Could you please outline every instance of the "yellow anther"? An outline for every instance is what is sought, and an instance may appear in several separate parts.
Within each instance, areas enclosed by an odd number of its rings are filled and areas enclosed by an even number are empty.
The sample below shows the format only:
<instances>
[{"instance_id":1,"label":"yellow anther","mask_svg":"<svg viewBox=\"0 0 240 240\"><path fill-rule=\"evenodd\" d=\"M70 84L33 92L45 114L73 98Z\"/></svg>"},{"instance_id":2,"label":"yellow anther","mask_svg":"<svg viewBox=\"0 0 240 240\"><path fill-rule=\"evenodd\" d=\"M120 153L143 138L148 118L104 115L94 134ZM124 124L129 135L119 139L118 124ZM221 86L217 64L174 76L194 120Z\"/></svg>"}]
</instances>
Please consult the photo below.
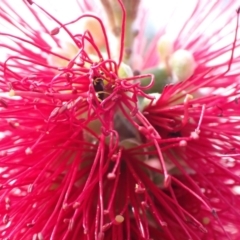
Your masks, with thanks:
<instances>
[{"instance_id":1,"label":"yellow anther","mask_svg":"<svg viewBox=\"0 0 240 240\"><path fill-rule=\"evenodd\" d=\"M15 96L15 92L12 88L9 92L9 96L11 97Z\"/></svg>"},{"instance_id":2,"label":"yellow anther","mask_svg":"<svg viewBox=\"0 0 240 240\"><path fill-rule=\"evenodd\" d=\"M116 223L120 223L119 224L123 222L124 221L124 217L121 215L117 215L115 218Z\"/></svg>"}]
</instances>

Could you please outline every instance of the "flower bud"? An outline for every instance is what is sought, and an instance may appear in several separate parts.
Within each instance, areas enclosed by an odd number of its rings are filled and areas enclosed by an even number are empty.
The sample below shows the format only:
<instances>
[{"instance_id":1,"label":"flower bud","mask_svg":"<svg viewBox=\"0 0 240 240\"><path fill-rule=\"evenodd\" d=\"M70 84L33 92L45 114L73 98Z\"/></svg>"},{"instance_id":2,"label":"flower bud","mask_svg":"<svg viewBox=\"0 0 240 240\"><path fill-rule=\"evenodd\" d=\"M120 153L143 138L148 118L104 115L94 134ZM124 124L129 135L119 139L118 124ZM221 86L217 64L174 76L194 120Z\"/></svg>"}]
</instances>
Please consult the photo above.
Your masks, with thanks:
<instances>
[{"instance_id":1,"label":"flower bud","mask_svg":"<svg viewBox=\"0 0 240 240\"><path fill-rule=\"evenodd\" d=\"M94 41L98 48L102 48L103 47L105 43L103 31L102 31L100 23L95 19L93 18L88 18L84 21L83 30L85 31L89 31L91 34ZM94 48L89 44L88 45L88 42L86 46L89 53L95 52Z\"/></svg>"},{"instance_id":2,"label":"flower bud","mask_svg":"<svg viewBox=\"0 0 240 240\"><path fill-rule=\"evenodd\" d=\"M152 102L152 105L155 105L157 101L158 101L161 96L161 94L157 93L149 93L151 94L147 94L155 99L152 100L148 98L144 98L141 103L141 109L144 109L146 107Z\"/></svg>"},{"instance_id":3,"label":"flower bud","mask_svg":"<svg viewBox=\"0 0 240 240\"><path fill-rule=\"evenodd\" d=\"M60 55L67 58L71 59L77 54L78 50L77 46L76 46L72 43L68 42L64 42L61 48L58 48L52 49L52 52L55 52ZM53 66L60 67L66 67L69 63L70 62L64 59L53 55L49 55L47 59L48 63Z\"/></svg>"},{"instance_id":4,"label":"flower bud","mask_svg":"<svg viewBox=\"0 0 240 240\"><path fill-rule=\"evenodd\" d=\"M127 64L123 63L122 64L121 62L120 67L118 70L118 75L120 78L124 78L131 77L133 76L133 72L131 68Z\"/></svg>"},{"instance_id":5,"label":"flower bud","mask_svg":"<svg viewBox=\"0 0 240 240\"><path fill-rule=\"evenodd\" d=\"M189 78L194 72L196 67L196 63L192 54L188 51L183 49L178 49L180 50L175 51L171 57L169 63L173 77L174 77L175 81L183 81Z\"/></svg>"},{"instance_id":6,"label":"flower bud","mask_svg":"<svg viewBox=\"0 0 240 240\"><path fill-rule=\"evenodd\" d=\"M173 51L173 43L169 37L170 36L164 35L162 36L161 36L157 44L157 49L160 56L163 60L171 56L171 55Z\"/></svg>"}]
</instances>

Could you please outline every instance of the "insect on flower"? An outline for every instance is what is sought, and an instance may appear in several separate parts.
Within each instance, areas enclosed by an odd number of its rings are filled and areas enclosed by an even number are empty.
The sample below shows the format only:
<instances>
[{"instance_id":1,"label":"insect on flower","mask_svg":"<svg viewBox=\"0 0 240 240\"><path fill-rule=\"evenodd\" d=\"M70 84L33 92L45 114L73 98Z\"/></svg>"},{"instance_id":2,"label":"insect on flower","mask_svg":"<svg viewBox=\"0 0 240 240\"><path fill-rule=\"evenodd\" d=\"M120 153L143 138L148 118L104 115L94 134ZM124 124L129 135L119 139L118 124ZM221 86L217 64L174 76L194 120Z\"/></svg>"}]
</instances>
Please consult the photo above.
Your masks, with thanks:
<instances>
[{"instance_id":1,"label":"insect on flower","mask_svg":"<svg viewBox=\"0 0 240 240\"><path fill-rule=\"evenodd\" d=\"M93 84L95 92L96 91L98 99L101 101L104 99L104 79L101 77L96 77L93 80Z\"/></svg>"},{"instance_id":2,"label":"insect on flower","mask_svg":"<svg viewBox=\"0 0 240 240\"><path fill-rule=\"evenodd\" d=\"M156 35L153 41L147 41L144 28L138 29L138 36L134 32L135 21L142 8L138 6L140 0L107 0L97 1L106 12L108 20L101 18L96 5L87 0L79 0L80 14L66 23L63 19L59 20L45 8L31 0L22 1L24 9L35 21L38 28L32 25L21 11L16 11L10 0L2 0L0 7L0 24L5 30L0 29L0 47L8 53L0 63L0 123L3 134L0 138L0 239L43 240L148 240L152 239L177 240L211 240L240 239L240 196L239 192L240 144L237 134L240 127L238 99L240 94L239 71L240 67L238 25L240 15L232 15L233 1L229 1L227 11L221 7L220 1L196 0L190 15L179 29L173 29L177 39L168 39L167 28ZM77 26L86 19L92 19L82 29ZM99 32L92 33L96 25L101 32L102 38L98 41ZM64 45L64 33L71 42ZM211 24L219 20L222 25ZM218 56L223 61L215 61ZM145 48L140 46L150 44Z\"/></svg>"}]
</instances>

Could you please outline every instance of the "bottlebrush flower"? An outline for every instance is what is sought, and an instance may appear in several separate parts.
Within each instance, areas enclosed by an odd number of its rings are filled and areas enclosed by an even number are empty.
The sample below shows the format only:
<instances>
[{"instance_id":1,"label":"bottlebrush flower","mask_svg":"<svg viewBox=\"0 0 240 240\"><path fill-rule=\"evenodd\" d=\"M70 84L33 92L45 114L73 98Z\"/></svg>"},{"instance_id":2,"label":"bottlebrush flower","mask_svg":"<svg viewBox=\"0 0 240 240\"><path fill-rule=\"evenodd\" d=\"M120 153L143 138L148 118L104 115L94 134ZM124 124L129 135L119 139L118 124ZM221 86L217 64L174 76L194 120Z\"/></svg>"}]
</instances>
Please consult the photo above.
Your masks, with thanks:
<instances>
[{"instance_id":1,"label":"bottlebrush flower","mask_svg":"<svg viewBox=\"0 0 240 240\"><path fill-rule=\"evenodd\" d=\"M145 53L136 50L136 44L144 40L140 30L138 37L132 28L140 2L131 0L132 5L127 5L127 1L102 1L107 17L115 21L108 29L101 18L91 13L86 13L68 23L63 23L33 1L27 0L23 15L17 12L12 4L6 1L0 6L1 24L7 28L6 32L0 32L0 45L5 55L0 64L0 118L1 126L0 165L1 169L0 188L0 216L2 220L0 234L2 239L120 239L238 239L240 222L238 207L240 203L239 188L239 154L240 146L237 132L239 128L239 58L237 54L239 50L238 24L239 12L232 12L233 3L229 4L224 14L226 33L219 24L211 35L198 31L212 16L217 17L223 12L216 10L218 3L210 4L205 13L206 1L197 1L192 17L188 19L172 44L161 31ZM101 29L101 41L97 39L86 19ZM136 69L134 59L140 53L145 60L140 69ZM111 33L120 47L113 53ZM74 29L70 26L86 20L87 24L80 28ZM217 41L227 33L231 36L218 45ZM63 31L70 37L71 43L66 42L62 35ZM186 32L196 28L189 38ZM157 87L162 78L164 88ZM89 5L85 0L86 9L93 10ZM34 21L30 24L25 14ZM51 28L55 23L59 26Z\"/></svg>"}]
</instances>

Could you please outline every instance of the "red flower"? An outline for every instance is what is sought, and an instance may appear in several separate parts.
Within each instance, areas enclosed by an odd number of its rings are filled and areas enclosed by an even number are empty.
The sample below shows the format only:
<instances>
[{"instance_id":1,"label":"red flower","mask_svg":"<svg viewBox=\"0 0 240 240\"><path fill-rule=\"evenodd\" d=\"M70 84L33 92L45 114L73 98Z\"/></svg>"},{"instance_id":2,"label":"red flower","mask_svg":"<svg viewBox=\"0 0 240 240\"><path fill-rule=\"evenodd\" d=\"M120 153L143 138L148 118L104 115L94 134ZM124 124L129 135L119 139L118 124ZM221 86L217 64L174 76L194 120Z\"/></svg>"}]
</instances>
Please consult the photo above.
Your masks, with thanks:
<instances>
[{"instance_id":1,"label":"red flower","mask_svg":"<svg viewBox=\"0 0 240 240\"><path fill-rule=\"evenodd\" d=\"M2 239L90 239L224 239L228 236L234 239L239 239L239 194L237 190L239 183L239 144L236 132L239 127L239 117L238 98L239 94L238 75L235 69L239 64L239 60L234 54L238 48L237 27L231 43L226 41L226 47L211 52L195 51L196 41L202 41L193 37L183 50L182 40L185 35L180 34L174 50L181 49L180 56L166 50L171 48L168 41L160 42L160 52L166 73L171 82L175 79L176 83L167 85L155 100L148 92L156 92L153 77L154 70L147 74L133 76L130 68L123 63L123 59L131 64L135 52L130 52L128 48L134 43L134 36L124 44L125 34L131 34L129 26L129 8L124 9L122 1L116 1L121 12L120 34L113 28L113 33L120 42L117 57L110 50L111 45L108 31L98 16L88 13L69 23L65 24L55 18L44 9L32 1L28 0L25 8L38 25L39 31L30 24L5 0L0 8L0 12L3 25L13 28L13 32L0 32L1 46L7 54L4 60L0 62L0 119L2 132L0 150L1 155L0 162L0 216L2 220L0 234ZM102 33L102 42L96 39L90 25L85 25L86 29L82 32L69 31L71 25L86 18L94 19ZM51 31L40 17L40 11L44 13L59 26ZM230 53L229 57L211 67L209 62L226 53ZM63 49L63 31L73 42ZM149 66L155 67L157 63L154 54ZM187 62L182 71L178 58ZM196 12L201 12L203 6L196 5ZM224 92L218 89L225 86L230 85ZM208 91L204 93L197 91L207 87Z\"/></svg>"}]
</instances>

